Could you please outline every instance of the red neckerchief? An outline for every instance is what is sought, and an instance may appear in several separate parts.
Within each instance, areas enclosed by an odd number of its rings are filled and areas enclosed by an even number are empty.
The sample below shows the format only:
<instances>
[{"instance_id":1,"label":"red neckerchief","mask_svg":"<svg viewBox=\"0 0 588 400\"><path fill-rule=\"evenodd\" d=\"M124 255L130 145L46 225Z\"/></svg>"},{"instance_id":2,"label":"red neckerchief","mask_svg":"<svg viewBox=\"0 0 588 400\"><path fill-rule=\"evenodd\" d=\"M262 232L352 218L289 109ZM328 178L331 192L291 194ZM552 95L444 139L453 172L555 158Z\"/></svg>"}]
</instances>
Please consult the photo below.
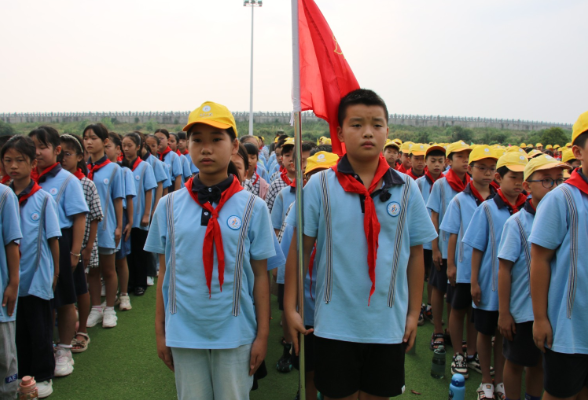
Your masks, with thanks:
<instances>
[{"instance_id":1,"label":"red neckerchief","mask_svg":"<svg viewBox=\"0 0 588 400\"><path fill-rule=\"evenodd\" d=\"M38 183L41 178L52 170L58 165L60 165L60 164L56 162L56 163L49 167L45 169L39 174L38 169L33 169L31 173L31 179Z\"/></svg>"},{"instance_id":2,"label":"red neckerchief","mask_svg":"<svg viewBox=\"0 0 588 400\"><path fill-rule=\"evenodd\" d=\"M395 169L399 172L407 174L406 173L408 172L405 168L403 164L402 163Z\"/></svg>"},{"instance_id":3,"label":"red neckerchief","mask_svg":"<svg viewBox=\"0 0 588 400\"><path fill-rule=\"evenodd\" d=\"M171 148L169 146L162 152L158 152L159 157L160 161L164 161L164 156L170 152L171 152Z\"/></svg>"},{"instance_id":4,"label":"red neckerchief","mask_svg":"<svg viewBox=\"0 0 588 400\"><path fill-rule=\"evenodd\" d=\"M425 174L423 172L423 175L417 176L412 172L412 168L410 169L405 173L409 176L415 180L419 178Z\"/></svg>"},{"instance_id":5,"label":"red neckerchief","mask_svg":"<svg viewBox=\"0 0 588 400\"><path fill-rule=\"evenodd\" d=\"M133 163L131 169L133 171L135 170L142 161L140 157L137 157Z\"/></svg>"},{"instance_id":6,"label":"red neckerchief","mask_svg":"<svg viewBox=\"0 0 588 400\"><path fill-rule=\"evenodd\" d=\"M215 209L209 202L202 204L198 201L198 195L192 191L193 178L189 179L185 184L185 186L193 200L203 208L212 214L208 223L205 235L203 247L203 262L205 275L209 292L209 299L211 296L211 283L213 271L214 257L214 251L213 247L216 247L216 252L218 263L218 273L221 292L224 279L225 260L221 229L218 220L218 214L226 202L236 193L244 189L235 175L234 180L230 187L221 194L221 199Z\"/></svg>"},{"instance_id":7,"label":"red neckerchief","mask_svg":"<svg viewBox=\"0 0 588 400\"><path fill-rule=\"evenodd\" d=\"M368 247L368 256L367 261L369 270L369 274L372 284L368 301L369 307L371 297L375 291L375 283L376 277L375 272L380 228L380 224L376 213L375 204L370 195L374 190L378 189L378 185L384 176L390 169L384 157L380 154L378 166L372 181L368 189L360 182L351 175L338 172L337 165L332 167L336 174L339 183L346 192L356 193L365 197L364 230Z\"/></svg>"},{"instance_id":8,"label":"red neckerchief","mask_svg":"<svg viewBox=\"0 0 588 400\"><path fill-rule=\"evenodd\" d=\"M571 174L571 176L565 183L575 187L585 194L587 194L588 196L588 184L583 178L578 171L578 169L575 169Z\"/></svg>"},{"instance_id":9,"label":"red neckerchief","mask_svg":"<svg viewBox=\"0 0 588 400\"><path fill-rule=\"evenodd\" d=\"M122 162L124 158L122 154L117 157L117 162L120 163Z\"/></svg>"},{"instance_id":10,"label":"red neckerchief","mask_svg":"<svg viewBox=\"0 0 588 400\"><path fill-rule=\"evenodd\" d=\"M471 182L471 178L466 172L465 177L465 182L461 181L453 169L451 169L446 173L445 177L448 183L453 190L459 193L461 193L465 188L467 184Z\"/></svg>"},{"instance_id":11,"label":"red neckerchief","mask_svg":"<svg viewBox=\"0 0 588 400\"><path fill-rule=\"evenodd\" d=\"M472 183L473 182L470 182L469 186L472 194L480 203L483 203L486 199L483 197L482 196Z\"/></svg>"},{"instance_id":12,"label":"red neckerchief","mask_svg":"<svg viewBox=\"0 0 588 400\"><path fill-rule=\"evenodd\" d=\"M316 253L316 243L315 243L313 251L311 254L309 265L309 282L310 280L309 292L311 299L313 299L312 290L312 277L313 267L315 259Z\"/></svg>"},{"instance_id":13,"label":"red neckerchief","mask_svg":"<svg viewBox=\"0 0 588 400\"><path fill-rule=\"evenodd\" d=\"M497 182L493 181L489 184L493 187L498 191L500 189L500 185Z\"/></svg>"},{"instance_id":14,"label":"red neckerchief","mask_svg":"<svg viewBox=\"0 0 588 400\"><path fill-rule=\"evenodd\" d=\"M7 174L3 176L0 182L0 183L5 184L9 182L10 180L10 176Z\"/></svg>"},{"instance_id":15,"label":"red neckerchief","mask_svg":"<svg viewBox=\"0 0 588 400\"><path fill-rule=\"evenodd\" d=\"M18 198L19 202L19 206L24 204L28 198L29 198L35 194L35 193L41 189L41 185L40 187L35 181L31 181L33 182L33 185L29 193L26 194L21 197Z\"/></svg>"},{"instance_id":16,"label":"red neckerchief","mask_svg":"<svg viewBox=\"0 0 588 400\"><path fill-rule=\"evenodd\" d=\"M176 150L175 153L179 156L183 155L182 154L179 150Z\"/></svg>"},{"instance_id":17,"label":"red neckerchief","mask_svg":"<svg viewBox=\"0 0 588 400\"><path fill-rule=\"evenodd\" d=\"M81 168L78 168L74 174L72 174L80 180L85 177L85 176L82 171Z\"/></svg>"},{"instance_id":18,"label":"red neckerchief","mask_svg":"<svg viewBox=\"0 0 588 400\"><path fill-rule=\"evenodd\" d=\"M255 180L253 182L253 186L255 186L258 181L260 177L258 173L256 171L255 174Z\"/></svg>"},{"instance_id":19,"label":"red neckerchief","mask_svg":"<svg viewBox=\"0 0 588 400\"><path fill-rule=\"evenodd\" d=\"M93 180L94 173L96 172L103 167L107 165L112 162L107 158L106 159L106 160L100 164L96 164L92 165L92 162L88 163L89 168L88 169L88 179Z\"/></svg>"},{"instance_id":20,"label":"red neckerchief","mask_svg":"<svg viewBox=\"0 0 588 400\"><path fill-rule=\"evenodd\" d=\"M183 150L185 151L179 154L186 155L189 153L188 149L187 148L186 150Z\"/></svg>"},{"instance_id":21,"label":"red neckerchief","mask_svg":"<svg viewBox=\"0 0 588 400\"><path fill-rule=\"evenodd\" d=\"M431 175L429 170L427 169L429 168L425 168L425 177L426 175L429 179L431 183L431 187L430 190L432 190L432 186L436 181L437 180L445 176L443 172L442 171L436 179Z\"/></svg>"},{"instance_id":22,"label":"red neckerchief","mask_svg":"<svg viewBox=\"0 0 588 400\"><path fill-rule=\"evenodd\" d=\"M293 185L292 184L292 183L287 175L287 171L284 167L284 170L282 171L280 176L283 181L289 186Z\"/></svg>"},{"instance_id":23,"label":"red neckerchief","mask_svg":"<svg viewBox=\"0 0 588 400\"><path fill-rule=\"evenodd\" d=\"M506 199L501 189L500 188L497 192L497 193L505 204L512 210L512 214L514 214L518 212L521 206L523 206L527 198L528 197L523 194L519 194L519 195L514 206Z\"/></svg>"}]
</instances>

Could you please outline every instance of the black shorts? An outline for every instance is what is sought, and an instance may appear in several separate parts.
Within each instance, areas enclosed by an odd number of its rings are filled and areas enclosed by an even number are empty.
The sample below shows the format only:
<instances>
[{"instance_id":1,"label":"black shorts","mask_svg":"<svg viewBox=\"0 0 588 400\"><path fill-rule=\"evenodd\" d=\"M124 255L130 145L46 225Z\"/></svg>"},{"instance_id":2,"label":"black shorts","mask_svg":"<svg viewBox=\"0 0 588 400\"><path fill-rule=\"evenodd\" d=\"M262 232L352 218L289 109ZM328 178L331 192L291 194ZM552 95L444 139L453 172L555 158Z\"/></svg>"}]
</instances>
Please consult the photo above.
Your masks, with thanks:
<instances>
[{"instance_id":1,"label":"black shorts","mask_svg":"<svg viewBox=\"0 0 588 400\"><path fill-rule=\"evenodd\" d=\"M453 309L458 310L462 310L467 309L472 306L471 284L465 283L456 283L454 288L454 292L451 305Z\"/></svg>"},{"instance_id":2,"label":"black shorts","mask_svg":"<svg viewBox=\"0 0 588 400\"><path fill-rule=\"evenodd\" d=\"M449 307L450 307L452 303L452 300L454 296L455 291L455 287L449 284L447 284L447 288L445 298L446 305L447 303Z\"/></svg>"},{"instance_id":3,"label":"black shorts","mask_svg":"<svg viewBox=\"0 0 588 400\"><path fill-rule=\"evenodd\" d=\"M74 285L76 296L80 296L88 293L87 281L86 278L85 269L83 266L83 262L80 257L80 260L76 268L73 272L73 277Z\"/></svg>"},{"instance_id":4,"label":"black shorts","mask_svg":"<svg viewBox=\"0 0 588 400\"><path fill-rule=\"evenodd\" d=\"M72 228L61 229L62 236L59 241L59 276L54 294L53 305L57 309L65 305L75 304L77 300L76 292L75 288L71 263L71 250L73 233Z\"/></svg>"},{"instance_id":5,"label":"black shorts","mask_svg":"<svg viewBox=\"0 0 588 400\"><path fill-rule=\"evenodd\" d=\"M424 249L424 256L425 276L425 281L428 282L431 274L431 269L435 267L433 265L432 250L430 250Z\"/></svg>"},{"instance_id":6,"label":"black shorts","mask_svg":"<svg viewBox=\"0 0 588 400\"><path fill-rule=\"evenodd\" d=\"M498 325L498 319L499 315L498 311L488 311L475 308L473 310L472 317L474 324L476 330L480 333L491 336L495 335Z\"/></svg>"},{"instance_id":7,"label":"black shorts","mask_svg":"<svg viewBox=\"0 0 588 400\"><path fill-rule=\"evenodd\" d=\"M405 373L404 366L406 345L402 343L398 344L372 344L348 342L315 337L315 384L319 392L328 397L340 398L349 396L359 391L375 396L388 397L400 396L403 392L405 383Z\"/></svg>"},{"instance_id":8,"label":"black shorts","mask_svg":"<svg viewBox=\"0 0 588 400\"><path fill-rule=\"evenodd\" d=\"M304 353L305 357L305 366L306 372L310 372L314 371L315 367L315 339L314 332L304 336L305 344L305 349ZM295 369L299 369L299 356L293 354L292 363ZM314 327L311 326L306 326L306 329L310 329Z\"/></svg>"},{"instance_id":9,"label":"black shorts","mask_svg":"<svg viewBox=\"0 0 588 400\"><path fill-rule=\"evenodd\" d=\"M283 284L278 284L278 300L279 310L282 311L284 310L283 301L284 301L284 297L285 285Z\"/></svg>"},{"instance_id":10,"label":"black shorts","mask_svg":"<svg viewBox=\"0 0 588 400\"><path fill-rule=\"evenodd\" d=\"M447 262L444 258L443 263L439 271L433 264L431 268L431 272L429 278L429 283L434 287L441 291L441 292L446 293L447 291Z\"/></svg>"},{"instance_id":11,"label":"black shorts","mask_svg":"<svg viewBox=\"0 0 588 400\"><path fill-rule=\"evenodd\" d=\"M546 353L543 354L544 380L544 390L555 397L566 398L574 396L580 392L584 387L588 387L588 355L584 354L568 354L555 352L546 348Z\"/></svg>"},{"instance_id":12,"label":"black shorts","mask_svg":"<svg viewBox=\"0 0 588 400\"><path fill-rule=\"evenodd\" d=\"M536 346L533 339L533 321L520 323L515 324L516 333L513 338L513 342L503 338L503 354L506 359L512 363L526 367L535 367L541 362L542 354L540 350Z\"/></svg>"}]
</instances>

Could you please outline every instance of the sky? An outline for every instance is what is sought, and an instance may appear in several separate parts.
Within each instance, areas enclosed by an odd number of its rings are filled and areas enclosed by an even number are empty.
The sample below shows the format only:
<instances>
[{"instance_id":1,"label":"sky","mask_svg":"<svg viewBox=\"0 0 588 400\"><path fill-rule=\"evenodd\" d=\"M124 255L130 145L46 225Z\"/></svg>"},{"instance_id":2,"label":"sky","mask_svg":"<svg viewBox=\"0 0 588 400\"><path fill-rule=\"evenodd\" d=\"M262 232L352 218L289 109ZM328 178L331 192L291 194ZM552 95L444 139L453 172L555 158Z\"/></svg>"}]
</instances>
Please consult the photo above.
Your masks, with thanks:
<instances>
[{"instance_id":1,"label":"sky","mask_svg":"<svg viewBox=\"0 0 588 400\"><path fill-rule=\"evenodd\" d=\"M384 98L391 113L499 118L571 123L588 108L588 32L585 21L588 10L588 1L582 0L360 0L315 0L325 16L361 86L374 90ZM0 52L0 112L135 111L189 111L209 100L225 104L231 111L248 111L250 89L251 9L244 7L242 0L109 0L91 1L69 0L1 0ZM292 77L291 0L264 0L263 7L254 9L254 111L290 111Z\"/></svg>"}]
</instances>

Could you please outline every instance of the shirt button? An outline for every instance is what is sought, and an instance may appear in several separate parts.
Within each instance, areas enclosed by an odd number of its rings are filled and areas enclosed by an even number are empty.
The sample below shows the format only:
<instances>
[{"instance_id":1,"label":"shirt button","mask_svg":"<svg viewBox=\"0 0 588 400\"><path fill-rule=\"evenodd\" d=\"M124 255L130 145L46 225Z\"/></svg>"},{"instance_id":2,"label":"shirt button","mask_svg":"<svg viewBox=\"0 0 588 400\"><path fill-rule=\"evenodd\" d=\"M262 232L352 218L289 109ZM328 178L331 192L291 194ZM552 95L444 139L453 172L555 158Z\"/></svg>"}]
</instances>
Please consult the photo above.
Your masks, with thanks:
<instances>
[{"instance_id":1,"label":"shirt button","mask_svg":"<svg viewBox=\"0 0 588 400\"><path fill-rule=\"evenodd\" d=\"M212 188L208 188L208 191L211 192L212 190Z\"/></svg>"},{"instance_id":2,"label":"shirt button","mask_svg":"<svg viewBox=\"0 0 588 400\"><path fill-rule=\"evenodd\" d=\"M204 212L204 215L207 216L208 216L208 212Z\"/></svg>"}]
</instances>

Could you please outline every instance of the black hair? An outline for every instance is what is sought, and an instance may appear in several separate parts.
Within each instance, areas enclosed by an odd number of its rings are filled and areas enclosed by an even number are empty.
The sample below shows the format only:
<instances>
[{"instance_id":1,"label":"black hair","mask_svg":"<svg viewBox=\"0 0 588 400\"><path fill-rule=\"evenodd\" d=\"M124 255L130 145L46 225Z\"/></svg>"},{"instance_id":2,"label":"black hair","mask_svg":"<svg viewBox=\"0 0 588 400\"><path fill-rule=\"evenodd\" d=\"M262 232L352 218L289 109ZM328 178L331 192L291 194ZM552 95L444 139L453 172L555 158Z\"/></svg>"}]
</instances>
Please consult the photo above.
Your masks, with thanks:
<instances>
[{"instance_id":1,"label":"black hair","mask_svg":"<svg viewBox=\"0 0 588 400\"><path fill-rule=\"evenodd\" d=\"M445 157L446 155L447 154L443 151L439 150L434 150L426 154L426 158L431 157L429 156L434 156L436 157L441 156Z\"/></svg>"},{"instance_id":2,"label":"black hair","mask_svg":"<svg viewBox=\"0 0 588 400\"><path fill-rule=\"evenodd\" d=\"M278 140L275 147L277 148L281 148L285 142L289 137L286 135L280 135L278 138Z\"/></svg>"},{"instance_id":3,"label":"black hair","mask_svg":"<svg viewBox=\"0 0 588 400\"><path fill-rule=\"evenodd\" d=\"M510 170L507 166L503 166L499 168L495 171L503 178Z\"/></svg>"},{"instance_id":4,"label":"black hair","mask_svg":"<svg viewBox=\"0 0 588 400\"><path fill-rule=\"evenodd\" d=\"M105 141L109 138L109 135L108 130L103 124L99 123L95 124L92 124L85 127L83 131L83 137L85 137L85 133L89 130L92 130L96 136L104 142Z\"/></svg>"},{"instance_id":5,"label":"black hair","mask_svg":"<svg viewBox=\"0 0 588 400\"><path fill-rule=\"evenodd\" d=\"M38 128L31 131L28 135L28 137L33 138L33 137L43 144L48 147L51 146L55 148L60 145L60 140L58 132L54 129L48 130L44 128Z\"/></svg>"},{"instance_id":6,"label":"black hair","mask_svg":"<svg viewBox=\"0 0 588 400\"><path fill-rule=\"evenodd\" d=\"M187 138L186 132L182 131L181 131L177 133L177 136L178 140L186 140Z\"/></svg>"},{"instance_id":7,"label":"black hair","mask_svg":"<svg viewBox=\"0 0 588 400\"><path fill-rule=\"evenodd\" d=\"M553 151L551 150L546 150L545 153L546 154L553 157Z\"/></svg>"},{"instance_id":8,"label":"black hair","mask_svg":"<svg viewBox=\"0 0 588 400\"><path fill-rule=\"evenodd\" d=\"M256 136L246 135L240 138L240 143L244 144L249 142L250 139L255 138L255 139L258 143L259 141Z\"/></svg>"},{"instance_id":9,"label":"black hair","mask_svg":"<svg viewBox=\"0 0 588 400\"><path fill-rule=\"evenodd\" d=\"M573 158L568 160L567 159L566 163L570 164L574 162L579 161L577 159Z\"/></svg>"},{"instance_id":10,"label":"black hair","mask_svg":"<svg viewBox=\"0 0 588 400\"><path fill-rule=\"evenodd\" d=\"M237 137L235 130L234 131L233 127L230 127L224 130L224 131L228 134L231 139L231 141L234 141ZM186 137L187 135L187 139L189 139L191 135L192 131L192 128L196 125L193 125L188 131ZM157 130L160 131L162 130Z\"/></svg>"},{"instance_id":11,"label":"black hair","mask_svg":"<svg viewBox=\"0 0 588 400\"><path fill-rule=\"evenodd\" d=\"M87 167L85 162L83 158L84 154L83 148L84 150L82 139L75 135L69 134L64 134L60 136L61 145L66 144L72 148L76 153L76 155L82 155L82 159L77 163L77 167L81 170L84 175L87 175ZM64 152L62 151L58 157L58 161L61 163L62 159L63 161Z\"/></svg>"},{"instance_id":12,"label":"black hair","mask_svg":"<svg viewBox=\"0 0 588 400\"><path fill-rule=\"evenodd\" d=\"M383 99L372 90L364 89L358 89L346 94L341 100L338 109L338 120L339 126L343 126L343 123L346 117L346 112L348 107L355 105L378 106L384 108L385 117L387 123L389 116L387 107Z\"/></svg>"},{"instance_id":13,"label":"black hair","mask_svg":"<svg viewBox=\"0 0 588 400\"><path fill-rule=\"evenodd\" d=\"M304 152L310 151L317 146L315 145L311 142L302 142L301 147L301 151Z\"/></svg>"},{"instance_id":14,"label":"black hair","mask_svg":"<svg viewBox=\"0 0 588 400\"><path fill-rule=\"evenodd\" d=\"M582 133L573 141L573 145L575 145L583 149L585 146L588 139L588 131L586 131Z\"/></svg>"},{"instance_id":15,"label":"black hair","mask_svg":"<svg viewBox=\"0 0 588 400\"><path fill-rule=\"evenodd\" d=\"M29 162L32 163L36 158L36 148L35 144L31 138L26 136L18 135L14 135L5 143L0 152L0 160L4 158L5 154L9 149L13 149L24 156L29 158Z\"/></svg>"},{"instance_id":16,"label":"black hair","mask_svg":"<svg viewBox=\"0 0 588 400\"><path fill-rule=\"evenodd\" d=\"M256 146L251 143L244 143L243 145L245 149L249 155L254 155L258 157L259 153L259 151L256 147Z\"/></svg>"},{"instance_id":17,"label":"black hair","mask_svg":"<svg viewBox=\"0 0 588 400\"><path fill-rule=\"evenodd\" d=\"M163 128L161 128L156 130L155 130L154 134L157 133L163 133L166 137L167 138L169 139L170 134L168 130Z\"/></svg>"},{"instance_id":18,"label":"black hair","mask_svg":"<svg viewBox=\"0 0 588 400\"><path fill-rule=\"evenodd\" d=\"M149 135L144 135L144 143L146 144L147 139L151 138L157 141L156 142L156 143L159 147L160 141L160 139L156 136L153 134L147 134ZM145 147L146 151L153 155L151 152L151 150L150 146L146 145Z\"/></svg>"},{"instance_id":19,"label":"black hair","mask_svg":"<svg viewBox=\"0 0 588 400\"><path fill-rule=\"evenodd\" d=\"M176 140L177 143L179 140L179 138L177 134L175 133L171 133L170 131L170 136L174 136Z\"/></svg>"},{"instance_id":20,"label":"black hair","mask_svg":"<svg viewBox=\"0 0 588 400\"><path fill-rule=\"evenodd\" d=\"M316 149L318 149L318 151L323 151L332 153L332 145L322 144L323 145L319 145Z\"/></svg>"},{"instance_id":21,"label":"black hair","mask_svg":"<svg viewBox=\"0 0 588 400\"><path fill-rule=\"evenodd\" d=\"M122 143L120 135L114 132L110 132L108 135L109 139L113 142L114 147L118 146L121 150L122 152Z\"/></svg>"},{"instance_id":22,"label":"black hair","mask_svg":"<svg viewBox=\"0 0 588 400\"><path fill-rule=\"evenodd\" d=\"M139 158L141 157L142 149L142 140L141 136L137 133L133 132L131 132L124 135L123 139L128 137L128 138L132 140L138 148L137 151L137 157ZM122 166L130 168L132 167L126 157L123 157L122 164ZM121 152L122 150L122 145L121 147Z\"/></svg>"},{"instance_id":23,"label":"black hair","mask_svg":"<svg viewBox=\"0 0 588 400\"><path fill-rule=\"evenodd\" d=\"M238 155L243 159L245 170L246 172L249 168L249 164L248 157L249 152L248 151L243 144L239 144L238 152L237 155Z\"/></svg>"},{"instance_id":24,"label":"black hair","mask_svg":"<svg viewBox=\"0 0 588 400\"><path fill-rule=\"evenodd\" d=\"M9 140L15 135L2 135L4 136L0 136L0 148Z\"/></svg>"},{"instance_id":25,"label":"black hair","mask_svg":"<svg viewBox=\"0 0 588 400\"><path fill-rule=\"evenodd\" d=\"M535 155L531 158L535 158L540 156L544 154L543 153L539 153Z\"/></svg>"},{"instance_id":26,"label":"black hair","mask_svg":"<svg viewBox=\"0 0 588 400\"><path fill-rule=\"evenodd\" d=\"M295 149L295 145L293 144L290 144L281 146L282 148L282 156L284 153L288 153L294 150Z\"/></svg>"}]
</instances>

